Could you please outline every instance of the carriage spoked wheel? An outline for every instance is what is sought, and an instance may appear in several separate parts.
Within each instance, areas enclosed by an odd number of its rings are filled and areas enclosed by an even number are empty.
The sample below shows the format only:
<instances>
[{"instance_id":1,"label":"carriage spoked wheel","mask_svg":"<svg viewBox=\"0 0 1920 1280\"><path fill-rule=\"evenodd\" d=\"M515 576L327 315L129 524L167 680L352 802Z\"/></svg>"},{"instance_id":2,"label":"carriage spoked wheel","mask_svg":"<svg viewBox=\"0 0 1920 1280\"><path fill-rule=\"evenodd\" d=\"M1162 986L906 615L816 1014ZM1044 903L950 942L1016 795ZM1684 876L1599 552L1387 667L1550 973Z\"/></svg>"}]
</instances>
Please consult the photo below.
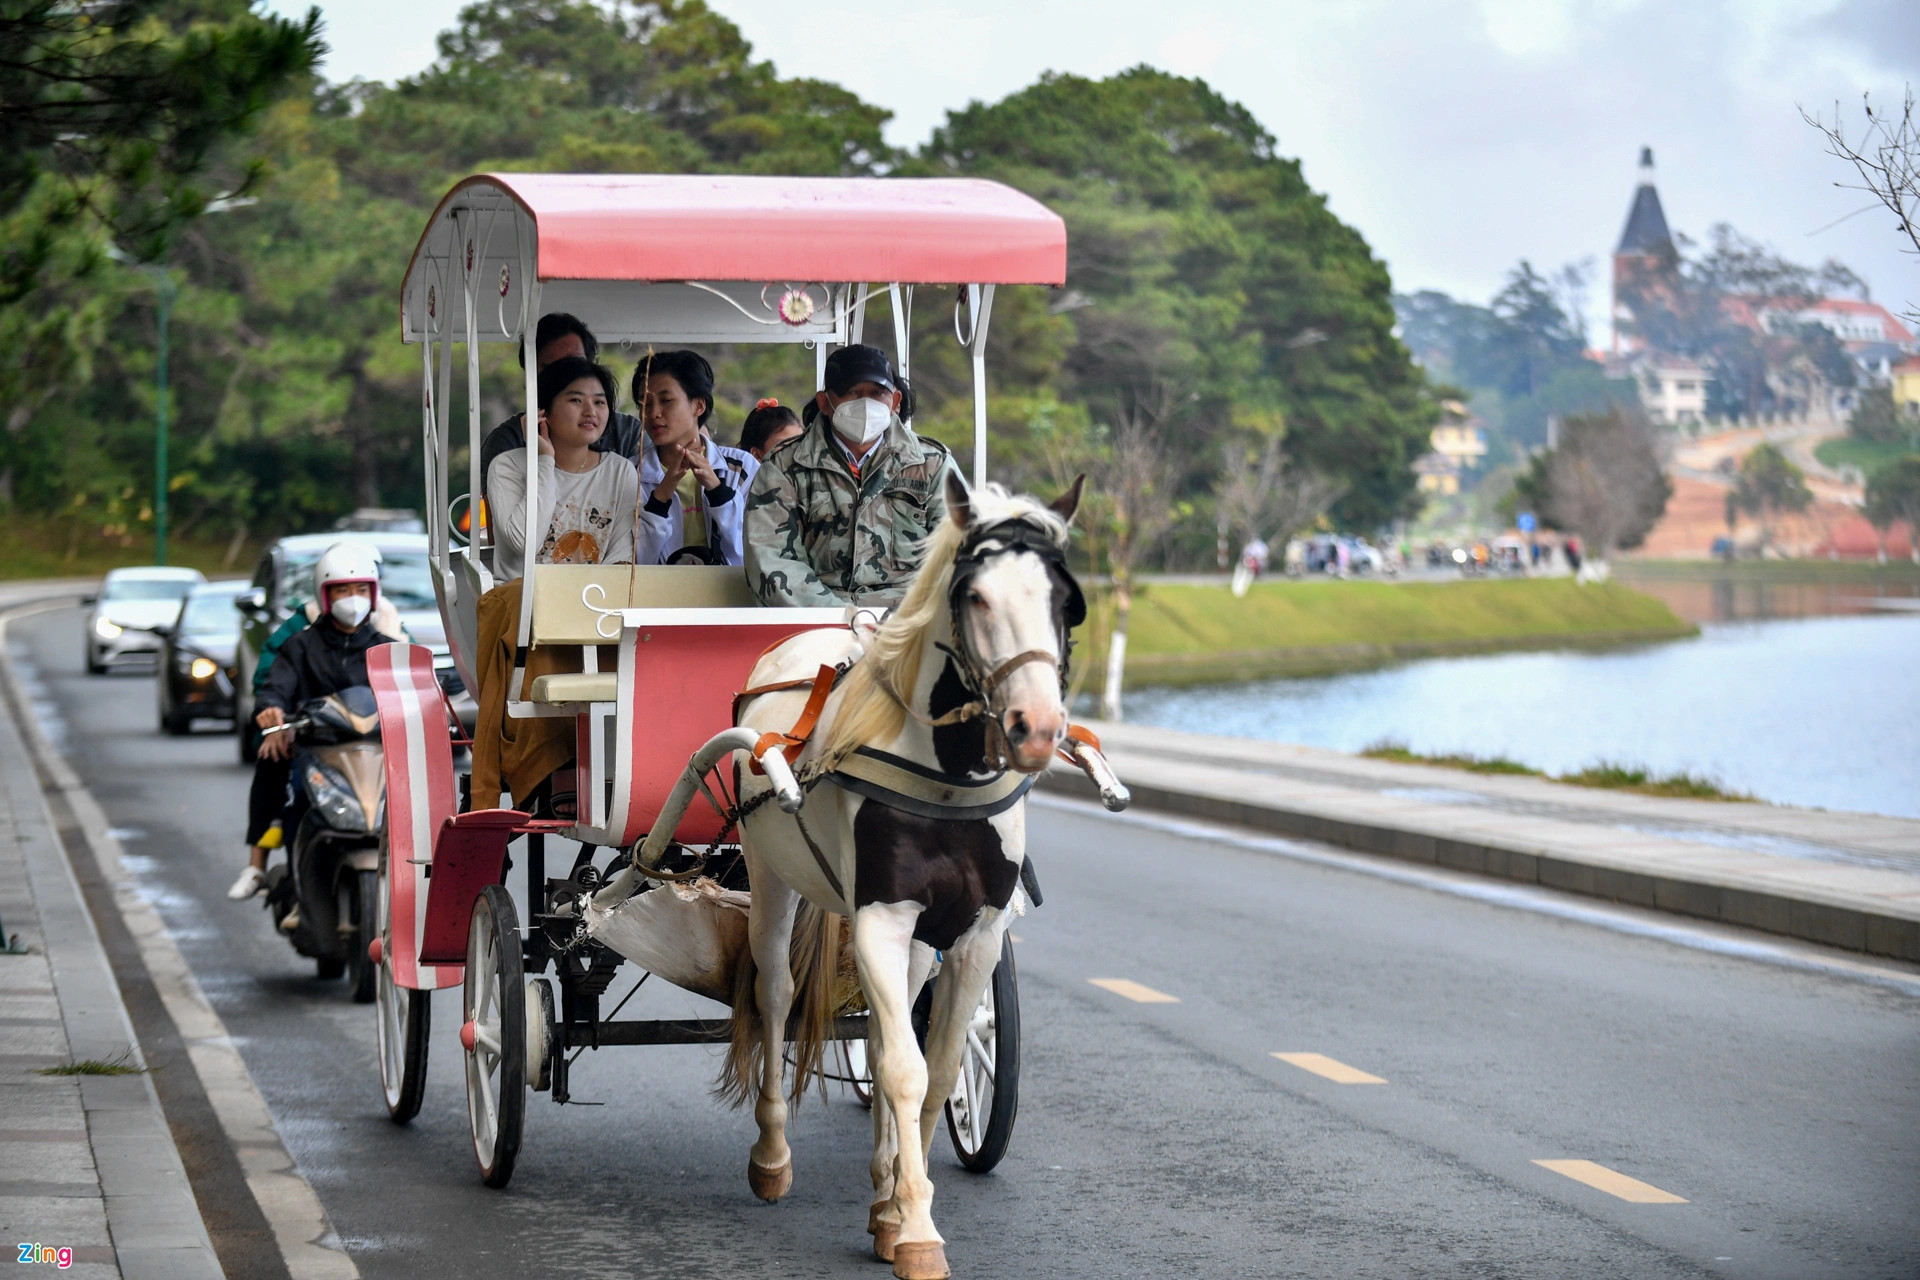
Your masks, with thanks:
<instances>
[{"instance_id":1,"label":"carriage spoked wheel","mask_svg":"<svg viewBox=\"0 0 1920 1280\"><path fill-rule=\"evenodd\" d=\"M374 973L374 999L376 1004L378 1052L384 1098L392 1122L405 1125L419 1112L424 1093L430 1024L430 991L402 989L393 980L391 955L390 902L384 850L378 889L377 932L383 952Z\"/></svg>"},{"instance_id":2,"label":"carriage spoked wheel","mask_svg":"<svg viewBox=\"0 0 1920 1280\"><path fill-rule=\"evenodd\" d=\"M982 1174L996 1167L1006 1152L1017 1113L1020 1035L1017 977L1011 939L1003 937L1002 955L967 1028L956 1085L945 1106L946 1123L957 1157L967 1170Z\"/></svg>"},{"instance_id":3,"label":"carriage spoked wheel","mask_svg":"<svg viewBox=\"0 0 1920 1280\"><path fill-rule=\"evenodd\" d=\"M466 961L461 1040L465 1053L465 1069L470 1127L483 1183L499 1189L509 1182L520 1145L526 1102L526 994L517 911L505 886L488 885L473 904Z\"/></svg>"}]
</instances>

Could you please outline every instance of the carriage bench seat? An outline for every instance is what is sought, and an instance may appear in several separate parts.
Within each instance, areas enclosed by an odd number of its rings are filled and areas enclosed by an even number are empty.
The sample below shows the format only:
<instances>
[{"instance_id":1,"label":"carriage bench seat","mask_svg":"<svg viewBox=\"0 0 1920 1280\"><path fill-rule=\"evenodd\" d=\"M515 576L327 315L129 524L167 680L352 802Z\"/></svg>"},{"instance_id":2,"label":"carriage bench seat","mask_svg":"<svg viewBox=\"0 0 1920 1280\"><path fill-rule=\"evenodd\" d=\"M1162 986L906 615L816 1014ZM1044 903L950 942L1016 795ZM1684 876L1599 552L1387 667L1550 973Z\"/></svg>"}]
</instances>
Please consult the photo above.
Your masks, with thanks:
<instances>
[{"instance_id":1,"label":"carriage bench seat","mask_svg":"<svg viewBox=\"0 0 1920 1280\"><path fill-rule=\"evenodd\" d=\"M613 703L617 697L618 677L616 672L552 674L537 677L532 684L532 700L539 703L556 704L589 703Z\"/></svg>"}]
</instances>

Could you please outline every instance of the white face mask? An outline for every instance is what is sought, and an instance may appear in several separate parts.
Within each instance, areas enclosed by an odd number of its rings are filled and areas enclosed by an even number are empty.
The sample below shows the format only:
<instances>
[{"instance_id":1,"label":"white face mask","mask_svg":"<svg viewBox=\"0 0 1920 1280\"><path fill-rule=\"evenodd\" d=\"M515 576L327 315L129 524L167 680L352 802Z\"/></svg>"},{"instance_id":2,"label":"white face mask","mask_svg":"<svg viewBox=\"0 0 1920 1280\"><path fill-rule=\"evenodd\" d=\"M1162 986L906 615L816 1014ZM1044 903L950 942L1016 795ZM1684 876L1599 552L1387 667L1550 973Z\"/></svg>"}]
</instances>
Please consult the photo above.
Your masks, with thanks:
<instances>
[{"instance_id":1,"label":"white face mask","mask_svg":"<svg viewBox=\"0 0 1920 1280\"><path fill-rule=\"evenodd\" d=\"M833 411L832 422L835 431L851 444L858 445L877 439L885 432L893 417L892 409L885 402L866 398L857 398L842 403Z\"/></svg>"},{"instance_id":2,"label":"white face mask","mask_svg":"<svg viewBox=\"0 0 1920 1280\"><path fill-rule=\"evenodd\" d=\"M344 595L336 598L330 607L330 614L339 624L349 629L356 629L365 619L373 606L370 597L360 595Z\"/></svg>"}]
</instances>

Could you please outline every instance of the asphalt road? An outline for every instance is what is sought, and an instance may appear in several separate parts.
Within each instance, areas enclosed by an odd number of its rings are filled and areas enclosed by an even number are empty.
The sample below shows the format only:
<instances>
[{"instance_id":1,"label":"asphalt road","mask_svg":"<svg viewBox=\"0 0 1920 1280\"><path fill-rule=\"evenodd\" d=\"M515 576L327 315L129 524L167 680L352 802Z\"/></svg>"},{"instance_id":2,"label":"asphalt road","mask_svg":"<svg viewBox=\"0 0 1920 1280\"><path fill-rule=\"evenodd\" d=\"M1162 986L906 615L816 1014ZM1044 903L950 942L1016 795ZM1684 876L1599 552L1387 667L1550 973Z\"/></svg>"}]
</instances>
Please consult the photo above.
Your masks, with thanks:
<instances>
[{"instance_id":1,"label":"asphalt road","mask_svg":"<svg viewBox=\"0 0 1920 1280\"><path fill-rule=\"evenodd\" d=\"M970 1176L937 1144L934 1211L957 1276L1914 1277L1920 1267L1920 972L1503 885L1372 862L1327 848L1046 801L1030 810L1047 905L1016 924L1025 1040L1020 1116L1011 1151L994 1175ZM82 675L78 610L15 621L9 634L42 718L115 822L140 877L239 1045L284 1137L365 1276L879 1276L864 1233L869 1117L848 1095L802 1106L794 1121L795 1190L777 1207L754 1201L743 1177L752 1119L709 1100L716 1052L700 1048L614 1049L584 1056L572 1074L575 1098L607 1105L557 1107L535 1094L515 1181L502 1193L477 1183L466 1130L452 994L438 996L427 1105L410 1127L389 1124L379 1099L372 1016L270 934L263 911L223 898L240 863L247 778L224 731L176 741L158 735L150 677ZM651 983L627 1010L645 1017L715 1011L716 1007ZM1343 1084L1274 1054L1319 1054L1380 1081ZM1594 1161L1565 1169L1654 1203L1626 1199L1536 1161Z\"/></svg>"}]
</instances>

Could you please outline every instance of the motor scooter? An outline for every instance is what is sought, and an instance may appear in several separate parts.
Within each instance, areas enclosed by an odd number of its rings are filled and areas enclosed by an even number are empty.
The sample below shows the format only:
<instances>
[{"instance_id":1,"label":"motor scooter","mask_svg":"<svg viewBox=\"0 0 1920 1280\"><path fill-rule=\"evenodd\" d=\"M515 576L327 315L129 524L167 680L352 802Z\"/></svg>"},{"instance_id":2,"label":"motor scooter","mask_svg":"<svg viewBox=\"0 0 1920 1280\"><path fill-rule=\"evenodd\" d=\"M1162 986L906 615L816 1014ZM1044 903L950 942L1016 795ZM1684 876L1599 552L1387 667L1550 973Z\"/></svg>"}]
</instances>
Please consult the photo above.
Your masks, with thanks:
<instances>
[{"instance_id":1,"label":"motor scooter","mask_svg":"<svg viewBox=\"0 0 1920 1280\"><path fill-rule=\"evenodd\" d=\"M336 979L346 974L354 1001L372 1002L377 969L369 957L369 945L378 935L379 865L387 815L379 715L372 689L357 685L301 704L294 717L266 733L292 733L296 742L291 769L293 802L284 821L288 859L268 870L266 901L276 927L301 955L314 959L319 978Z\"/></svg>"}]
</instances>

